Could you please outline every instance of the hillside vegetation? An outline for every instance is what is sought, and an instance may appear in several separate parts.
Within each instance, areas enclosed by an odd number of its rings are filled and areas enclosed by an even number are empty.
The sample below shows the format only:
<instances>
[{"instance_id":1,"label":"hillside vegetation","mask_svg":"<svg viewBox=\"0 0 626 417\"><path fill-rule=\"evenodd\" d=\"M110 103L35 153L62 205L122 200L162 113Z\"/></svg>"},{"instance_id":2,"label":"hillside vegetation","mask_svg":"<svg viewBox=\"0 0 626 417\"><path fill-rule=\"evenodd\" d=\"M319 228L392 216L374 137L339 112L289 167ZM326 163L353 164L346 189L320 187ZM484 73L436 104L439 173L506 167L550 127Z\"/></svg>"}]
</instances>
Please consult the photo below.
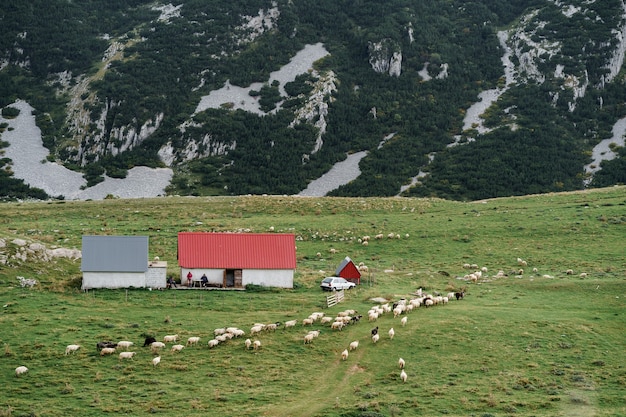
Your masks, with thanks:
<instances>
[{"instance_id":1,"label":"hillside vegetation","mask_svg":"<svg viewBox=\"0 0 626 417\"><path fill-rule=\"evenodd\" d=\"M135 415L312 416L361 417L431 415L468 416L617 416L626 414L624 340L626 260L624 254L626 188L615 187L588 191L495 199L466 203L433 199L389 198L198 197L72 202L9 203L0 205L0 340L5 352L0 357L0 381L4 387L0 401L0 415L97 416L113 413ZM145 289L80 291L80 260L43 255L45 250L80 248L82 235L149 235L149 255L168 262L168 273L178 277L176 238L179 231L294 232L297 242L297 267L294 290L251 287L243 291L168 290L152 291ZM422 307L396 318L388 312L373 323L364 318L340 331L323 324L303 327L301 321L315 311L334 317L338 312L353 308L363 315L382 298L392 303L411 296L419 287L431 294L465 290L465 297L440 306ZM360 286L347 293L344 302L328 309L318 282L333 271L345 256L369 266ZM190 336L202 337L199 346L187 346L180 352L163 349L159 366L153 367L151 350L142 346L145 334L161 340L167 334L178 334L183 345ZM251 336L262 342L259 350L246 350L243 343L254 323L280 323L298 319L296 327ZM94 344L102 340L132 340L133 360L99 355ZM247 335L209 348L215 328L241 327ZM464 263L488 269L476 282L463 279L470 271ZM310 329L322 330L318 338L305 345L303 337ZM360 345L343 361L340 354L355 339ZM19 286L17 276L39 281L33 288ZM407 382L400 381L399 357L406 361ZM375 344L370 338L370 330L377 325L382 338ZM79 351L65 356L66 345L81 344ZM15 367L27 366L30 371L16 378ZM392 326L396 334L391 340L387 333ZM370 236L369 245L362 245L363 236Z\"/></svg>"},{"instance_id":2,"label":"hillside vegetation","mask_svg":"<svg viewBox=\"0 0 626 417\"><path fill-rule=\"evenodd\" d=\"M188 195L296 194L350 153L366 151L359 178L331 192L335 196L395 196L422 172L428 175L403 192L407 196L468 200L571 190L625 183L623 147L616 147L617 159L602 162L602 170L591 179L586 171L594 145L611 136L613 123L626 116L623 67L625 16L622 1L483 0L479 1L333 0L249 0L236 2L187 0L175 5L143 0L70 2L55 0L6 5L0 12L0 108L22 99L33 105L49 158L84 173L90 187L108 177L123 178L133 165L170 166L176 172L168 193ZM307 45L321 44L330 54L283 86L269 81L271 73L280 69ZM196 112L201 99L228 83L245 88L256 83L247 101L258 101L262 115L238 109L236 99ZM464 117L481 92L498 88L502 93L482 116L487 132L475 125L464 127ZM1 158L0 195L16 198L39 195L11 177L10 161ZM509 49L513 80L505 79L502 57ZM509 34L504 48L497 36L501 30Z\"/></svg>"}]
</instances>

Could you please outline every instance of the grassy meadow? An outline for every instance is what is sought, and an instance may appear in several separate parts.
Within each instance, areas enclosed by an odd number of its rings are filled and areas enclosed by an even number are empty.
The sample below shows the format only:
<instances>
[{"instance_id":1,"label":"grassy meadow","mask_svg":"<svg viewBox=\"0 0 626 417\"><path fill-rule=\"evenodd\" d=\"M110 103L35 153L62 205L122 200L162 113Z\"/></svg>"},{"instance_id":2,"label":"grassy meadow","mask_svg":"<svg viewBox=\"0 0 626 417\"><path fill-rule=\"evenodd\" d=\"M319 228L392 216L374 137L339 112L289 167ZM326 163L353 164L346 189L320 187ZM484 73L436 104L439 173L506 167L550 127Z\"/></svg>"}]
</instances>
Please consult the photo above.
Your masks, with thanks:
<instances>
[{"instance_id":1,"label":"grassy meadow","mask_svg":"<svg viewBox=\"0 0 626 417\"><path fill-rule=\"evenodd\" d=\"M4 352L0 357L0 416L45 416L160 415L360 417L395 416L626 416L626 187L614 187L582 192L506 198L467 203L430 199L382 198L306 198L273 196L193 197L75 202L29 202L0 204L0 238L7 244L0 249L0 340ZM149 235L149 254L168 262L168 273L178 276L177 233L181 231L270 232L295 233L298 265L292 290L254 288L246 291L190 290L150 291L146 289L81 291L80 260L19 258L24 251L11 242L16 238L54 248L80 248L82 235ZM346 309L355 309L366 317L340 331L315 322L322 334L309 345L302 338L311 328L301 326L259 334L260 350L245 350L243 337L208 349L214 329L233 325L247 332L254 323L271 323L304 318L317 310L331 316ZM382 298L392 302L409 296L420 287L430 293L466 290L466 298L445 305L412 310L405 327L390 312L370 323L365 312ZM369 266L360 286L346 294L344 302L327 309L319 281L332 273L345 256ZM144 335L179 334L184 344L189 336L201 336L201 344L175 352L164 349L158 367L152 367L150 349L142 347ZM94 344L101 340L133 340L134 359L119 361L117 354L101 357ZM476 283L462 279L469 272L464 263L489 268ZM17 277L35 278L40 283L32 289L19 287ZM343 361L340 354L355 339L360 345ZM406 360L407 382L401 382L398 358ZM70 355L63 354L67 344L81 344L81 349ZM378 325L381 339L373 344L369 332ZM25 364L30 372L16 378L14 369ZM360 242L363 236L371 236L368 246ZM387 333L392 326L396 334L391 340ZM520 267L518 257L528 264Z\"/></svg>"}]
</instances>

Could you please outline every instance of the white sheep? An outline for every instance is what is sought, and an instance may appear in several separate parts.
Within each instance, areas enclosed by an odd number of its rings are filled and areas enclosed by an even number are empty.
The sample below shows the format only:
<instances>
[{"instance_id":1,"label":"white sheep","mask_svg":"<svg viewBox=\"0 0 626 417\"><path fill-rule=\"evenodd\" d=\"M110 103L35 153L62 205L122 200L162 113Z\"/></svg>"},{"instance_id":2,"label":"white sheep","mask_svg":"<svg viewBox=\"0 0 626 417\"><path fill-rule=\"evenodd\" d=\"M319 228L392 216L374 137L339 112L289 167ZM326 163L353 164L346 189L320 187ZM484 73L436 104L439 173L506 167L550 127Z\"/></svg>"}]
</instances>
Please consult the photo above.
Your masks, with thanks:
<instances>
[{"instance_id":1,"label":"white sheep","mask_svg":"<svg viewBox=\"0 0 626 417\"><path fill-rule=\"evenodd\" d=\"M349 346L349 350L356 350L358 348L359 342L360 341L355 341L351 342Z\"/></svg>"},{"instance_id":2,"label":"white sheep","mask_svg":"<svg viewBox=\"0 0 626 417\"><path fill-rule=\"evenodd\" d=\"M372 334L372 339L373 343L375 343L379 340L379 336L380 337L378 333L377 333L373 335Z\"/></svg>"},{"instance_id":3,"label":"white sheep","mask_svg":"<svg viewBox=\"0 0 626 417\"><path fill-rule=\"evenodd\" d=\"M342 360L344 360L344 361L348 358L349 354L349 353L348 349L346 349L342 352L341 357L342 355Z\"/></svg>"},{"instance_id":4,"label":"white sheep","mask_svg":"<svg viewBox=\"0 0 626 417\"><path fill-rule=\"evenodd\" d=\"M315 337L312 333L309 333L304 336L304 344L307 344L312 343L312 342Z\"/></svg>"},{"instance_id":5,"label":"white sheep","mask_svg":"<svg viewBox=\"0 0 626 417\"><path fill-rule=\"evenodd\" d=\"M320 333L320 330L312 330L307 333L313 335L314 339L315 338L319 337Z\"/></svg>"},{"instance_id":6,"label":"white sheep","mask_svg":"<svg viewBox=\"0 0 626 417\"><path fill-rule=\"evenodd\" d=\"M232 329L232 330L226 333L227 334L232 336L233 337L240 337L245 335L245 333L243 330L239 329Z\"/></svg>"},{"instance_id":7,"label":"white sheep","mask_svg":"<svg viewBox=\"0 0 626 417\"><path fill-rule=\"evenodd\" d=\"M408 318L409 317L405 316L401 319L401 323L403 327L404 326L407 324Z\"/></svg>"},{"instance_id":8,"label":"white sheep","mask_svg":"<svg viewBox=\"0 0 626 417\"><path fill-rule=\"evenodd\" d=\"M393 338L395 334L395 332L393 328L391 328L388 333L389 334L389 338L392 339L393 339Z\"/></svg>"},{"instance_id":9,"label":"white sheep","mask_svg":"<svg viewBox=\"0 0 626 417\"><path fill-rule=\"evenodd\" d=\"M343 321L336 321L331 324L331 329L339 330L343 330L342 329L344 326L345 325Z\"/></svg>"},{"instance_id":10,"label":"white sheep","mask_svg":"<svg viewBox=\"0 0 626 417\"><path fill-rule=\"evenodd\" d=\"M313 325L314 321L314 320L310 318L306 318L302 320L302 325L304 326L309 325Z\"/></svg>"},{"instance_id":11,"label":"white sheep","mask_svg":"<svg viewBox=\"0 0 626 417\"><path fill-rule=\"evenodd\" d=\"M159 341L155 341L150 344L151 348L153 351L158 349L165 348L165 343Z\"/></svg>"},{"instance_id":12,"label":"white sheep","mask_svg":"<svg viewBox=\"0 0 626 417\"><path fill-rule=\"evenodd\" d=\"M75 344L70 344L69 346L68 344L65 350L65 355L67 355L71 353L75 352L82 346Z\"/></svg>"},{"instance_id":13,"label":"white sheep","mask_svg":"<svg viewBox=\"0 0 626 417\"><path fill-rule=\"evenodd\" d=\"M199 343L200 339L200 337L194 336L193 337L189 337L187 341L187 346L196 345Z\"/></svg>"},{"instance_id":14,"label":"white sheep","mask_svg":"<svg viewBox=\"0 0 626 417\"><path fill-rule=\"evenodd\" d=\"M166 343L172 342L176 342L178 339L178 334L174 334L176 335L168 335L164 336L164 337L163 341Z\"/></svg>"},{"instance_id":15,"label":"white sheep","mask_svg":"<svg viewBox=\"0 0 626 417\"><path fill-rule=\"evenodd\" d=\"M175 344L177 345L173 345L171 349L172 352L178 352L182 351L182 350L185 346L181 344Z\"/></svg>"},{"instance_id":16,"label":"white sheep","mask_svg":"<svg viewBox=\"0 0 626 417\"><path fill-rule=\"evenodd\" d=\"M246 339L244 343L245 345L245 347L248 351L252 345L252 343L251 339Z\"/></svg>"},{"instance_id":17,"label":"white sheep","mask_svg":"<svg viewBox=\"0 0 626 417\"><path fill-rule=\"evenodd\" d=\"M327 317L322 317L320 321L321 324L325 324L330 323L333 321L333 318L329 316L325 316Z\"/></svg>"},{"instance_id":18,"label":"white sheep","mask_svg":"<svg viewBox=\"0 0 626 417\"><path fill-rule=\"evenodd\" d=\"M407 375L405 371L403 370L405 369L403 369L400 374L400 376L401 380L405 383L407 380Z\"/></svg>"},{"instance_id":19,"label":"white sheep","mask_svg":"<svg viewBox=\"0 0 626 417\"><path fill-rule=\"evenodd\" d=\"M405 365L405 360L403 358L399 358L398 363L400 369L404 369Z\"/></svg>"},{"instance_id":20,"label":"white sheep","mask_svg":"<svg viewBox=\"0 0 626 417\"><path fill-rule=\"evenodd\" d=\"M226 328L216 328L214 331L214 335L216 336L224 334L227 331Z\"/></svg>"},{"instance_id":21,"label":"white sheep","mask_svg":"<svg viewBox=\"0 0 626 417\"><path fill-rule=\"evenodd\" d=\"M19 377L24 374L28 372L30 370L25 366L20 366L15 369L16 378L17 377Z\"/></svg>"},{"instance_id":22,"label":"white sheep","mask_svg":"<svg viewBox=\"0 0 626 417\"><path fill-rule=\"evenodd\" d=\"M584 272L579 274L580 278L585 278L587 277L587 273Z\"/></svg>"},{"instance_id":23,"label":"white sheep","mask_svg":"<svg viewBox=\"0 0 626 417\"><path fill-rule=\"evenodd\" d=\"M265 326L264 330L269 331L275 331L277 328L279 324L280 323L270 323Z\"/></svg>"},{"instance_id":24,"label":"white sheep","mask_svg":"<svg viewBox=\"0 0 626 417\"><path fill-rule=\"evenodd\" d=\"M155 367L160 363L161 357L159 356L152 358L152 365Z\"/></svg>"},{"instance_id":25,"label":"white sheep","mask_svg":"<svg viewBox=\"0 0 626 417\"><path fill-rule=\"evenodd\" d=\"M101 357L102 356L114 354L116 349L111 347L109 348L102 348L100 352Z\"/></svg>"},{"instance_id":26,"label":"white sheep","mask_svg":"<svg viewBox=\"0 0 626 417\"><path fill-rule=\"evenodd\" d=\"M253 349L256 350L260 349L261 345L261 342L259 340L255 340L253 343Z\"/></svg>"},{"instance_id":27,"label":"white sheep","mask_svg":"<svg viewBox=\"0 0 626 417\"><path fill-rule=\"evenodd\" d=\"M297 320L290 320L285 322L284 326L285 330L287 328L295 327L297 323Z\"/></svg>"},{"instance_id":28,"label":"white sheep","mask_svg":"<svg viewBox=\"0 0 626 417\"><path fill-rule=\"evenodd\" d=\"M131 348L129 347L133 345L133 342L127 341L120 341L117 343L117 347L121 349L126 349Z\"/></svg>"},{"instance_id":29,"label":"white sheep","mask_svg":"<svg viewBox=\"0 0 626 417\"><path fill-rule=\"evenodd\" d=\"M131 352L125 351L127 352L121 352L119 355L119 360L126 359L133 359L133 356L137 353L135 352Z\"/></svg>"},{"instance_id":30,"label":"white sheep","mask_svg":"<svg viewBox=\"0 0 626 417\"><path fill-rule=\"evenodd\" d=\"M208 341L208 346L209 348L213 348L219 344L220 343L219 340L215 339L212 339Z\"/></svg>"},{"instance_id":31,"label":"white sheep","mask_svg":"<svg viewBox=\"0 0 626 417\"><path fill-rule=\"evenodd\" d=\"M265 327L265 325L261 324L257 324L252 327L251 326L250 335L253 335L261 332Z\"/></svg>"}]
</instances>

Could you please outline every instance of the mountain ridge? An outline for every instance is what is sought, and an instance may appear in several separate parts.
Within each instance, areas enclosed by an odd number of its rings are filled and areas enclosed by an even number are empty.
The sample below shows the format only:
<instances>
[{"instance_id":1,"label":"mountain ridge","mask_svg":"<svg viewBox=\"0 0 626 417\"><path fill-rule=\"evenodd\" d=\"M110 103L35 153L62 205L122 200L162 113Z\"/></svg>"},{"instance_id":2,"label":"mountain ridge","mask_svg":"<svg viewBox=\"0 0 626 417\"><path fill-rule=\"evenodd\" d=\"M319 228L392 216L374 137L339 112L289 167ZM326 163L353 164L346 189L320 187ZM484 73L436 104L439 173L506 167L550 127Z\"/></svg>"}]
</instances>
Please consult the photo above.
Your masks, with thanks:
<instances>
[{"instance_id":1,"label":"mountain ridge","mask_svg":"<svg viewBox=\"0 0 626 417\"><path fill-rule=\"evenodd\" d=\"M168 193L203 195L240 194L297 194L349 154L367 151L360 163L361 176L329 193L338 196L396 195L470 199L581 189L625 182L623 145L615 144L615 158L591 173L584 167L592 163L592 148L610 135L612 125L625 116L623 60L626 35L626 8L623 1L531 1L429 2L417 5L404 1L322 1L313 5L297 1L247 1L233 5L218 1L187 1L175 6L135 0L127 4L90 1L92 7L54 3L37 5L45 9L56 6L57 13L78 14L97 23L88 29L80 25L79 33L90 32L78 54L64 51L65 44L76 46L79 40L47 21L40 30L28 20L39 21L19 7L2 13L0 22L14 21L0 46L1 106L21 97L36 107L44 144L51 152L48 158L83 173L90 186L108 176L122 179L133 166L169 166L175 171ZM315 63L314 68L283 84L270 77L307 45L322 44L329 54ZM201 99L224 87L228 81L233 88L254 85L249 100L257 102L264 115L244 111L233 101L197 112ZM466 114L482 92L497 88L501 95L482 113L482 123L463 126ZM503 47L497 33L506 33L514 80L511 84L502 68ZM335 87L320 93L315 84L331 74ZM301 112L314 94L325 97L314 111ZM41 53L44 47L54 52L50 58ZM45 28L51 40L41 39ZM33 80L30 88L19 80Z\"/></svg>"}]
</instances>

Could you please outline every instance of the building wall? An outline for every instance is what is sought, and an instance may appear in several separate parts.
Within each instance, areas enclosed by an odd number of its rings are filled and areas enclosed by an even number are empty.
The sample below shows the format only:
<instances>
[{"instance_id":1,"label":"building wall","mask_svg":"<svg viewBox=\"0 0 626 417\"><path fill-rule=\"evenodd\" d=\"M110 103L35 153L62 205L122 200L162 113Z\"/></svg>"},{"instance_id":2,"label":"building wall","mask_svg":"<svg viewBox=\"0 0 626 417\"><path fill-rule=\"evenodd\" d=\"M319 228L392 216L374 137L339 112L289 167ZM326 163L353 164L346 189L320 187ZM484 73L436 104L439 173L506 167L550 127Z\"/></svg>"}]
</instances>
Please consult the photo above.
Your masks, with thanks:
<instances>
[{"instance_id":1,"label":"building wall","mask_svg":"<svg viewBox=\"0 0 626 417\"><path fill-rule=\"evenodd\" d=\"M143 272L131 273L133 272L83 272L83 276L82 289L105 288L111 289L118 288L128 288L132 287L139 288L144 288L146 285L146 274Z\"/></svg>"},{"instance_id":2,"label":"building wall","mask_svg":"<svg viewBox=\"0 0 626 417\"><path fill-rule=\"evenodd\" d=\"M294 271L289 269L284 270L274 269L270 270L250 269L243 269L242 274L242 286L244 287L248 284L262 285L270 287L293 288L293 279ZM222 285L224 280L224 269L195 269L181 268L181 283L187 286L187 275L190 270L192 272L194 280L199 280L202 275L206 274L210 285Z\"/></svg>"},{"instance_id":3,"label":"building wall","mask_svg":"<svg viewBox=\"0 0 626 417\"><path fill-rule=\"evenodd\" d=\"M166 287L166 279L167 267L149 267L145 277L145 286L151 288L160 289Z\"/></svg>"},{"instance_id":4,"label":"building wall","mask_svg":"<svg viewBox=\"0 0 626 417\"><path fill-rule=\"evenodd\" d=\"M245 269L242 274L242 284L244 287L248 284L260 285L270 287L289 288L293 288L293 270L280 270L276 269L272 270L250 269Z\"/></svg>"}]
</instances>

